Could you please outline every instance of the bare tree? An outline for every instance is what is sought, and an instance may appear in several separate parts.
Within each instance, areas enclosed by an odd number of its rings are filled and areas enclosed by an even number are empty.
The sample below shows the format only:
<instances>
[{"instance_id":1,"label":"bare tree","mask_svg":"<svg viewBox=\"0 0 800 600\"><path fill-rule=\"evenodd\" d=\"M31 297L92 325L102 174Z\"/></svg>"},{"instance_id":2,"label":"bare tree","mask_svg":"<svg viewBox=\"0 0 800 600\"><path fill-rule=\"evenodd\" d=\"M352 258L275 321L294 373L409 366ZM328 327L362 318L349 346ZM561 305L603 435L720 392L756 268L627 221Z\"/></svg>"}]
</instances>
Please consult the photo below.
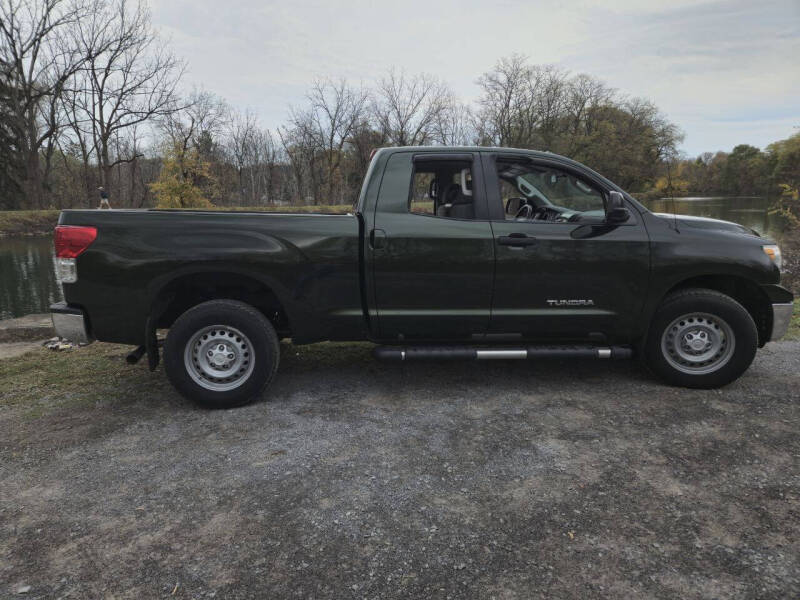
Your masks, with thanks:
<instances>
[{"instance_id":1,"label":"bare tree","mask_svg":"<svg viewBox=\"0 0 800 600\"><path fill-rule=\"evenodd\" d=\"M568 120L567 127L573 135L583 134L592 135L595 125L594 112L600 107L610 104L615 98L615 91L607 86L601 81L591 76L584 74L579 74L571 80L567 99L564 107Z\"/></svg>"},{"instance_id":2,"label":"bare tree","mask_svg":"<svg viewBox=\"0 0 800 600\"><path fill-rule=\"evenodd\" d=\"M531 138L533 129L531 121L533 102L531 95L531 71L524 56L517 54L500 59L491 71L481 76L477 81L484 93L478 101L478 109L475 115L475 127L482 143L500 146L515 146L522 147Z\"/></svg>"},{"instance_id":3,"label":"bare tree","mask_svg":"<svg viewBox=\"0 0 800 600\"><path fill-rule=\"evenodd\" d=\"M258 130L257 116L249 110L243 113L238 111L232 111L228 121L227 145L229 153L237 170L239 189L242 202L247 201L254 206L257 201L257 192L255 184L255 171L257 167L259 158L258 154L260 149L256 141ZM249 185L249 199L245 189L245 178L248 174L250 178Z\"/></svg>"},{"instance_id":4,"label":"bare tree","mask_svg":"<svg viewBox=\"0 0 800 600\"><path fill-rule=\"evenodd\" d=\"M21 185L25 177L25 165L20 156L20 150L24 133L19 126L19 122L14 118L14 107L10 85L10 66L0 55L0 208L8 209L18 207L23 197L23 190Z\"/></svg>"},{"instance_id":5,"label":"bare tree","mask_svg":"<svg viewBox=\"0 0 800 600\"><path fill-rule=\"evenodd\" d=\"M529 96L532 101L532 110L528 118L529 127L538 134L528 140L528 145L539 144L543 150L553 150L555 144L559 137L567 102L570 85L568 78L568 73L550 65L534 66L530 68L530 87Z\"/></svg>"},{"instance_id":6,"label":"bare tree","mask_svg":"<svg viewBox=\"0 0 800 600\"><path fill-rule=\"evenodd\" d=\"M520 54L499 60L493 70L478 78L478 84L483 90L483 95L478 102L479 108L476 114L475 124L482 142L514 147L552 149L559 136L566 108L570 83L566 72L550 65L529 65L526 58Z\"/></svg>"},{"instance_id":7,"label":"bare tree","mask_svg":"<svg viewBox=\"0 0 800 600\"><path fill-rule=\"evenodd\" d=\"M59 119L59 102L72 77L84 65L85 57L71 38L72 26L90 12L88 3L81 0L0 0L0 54L4 57L9 119L19 133L20 152L24 164L23 179L17 183L25 194L28 206L33 208L42 207L57 137L63 124Z\"/></svg>"},{"instance_id":8,"label":"bare tree","mask_svg":"<svg viewBox=\"0 0 800 600\"><path fill-rule=\"evenodd\" d=\"M115 151L122 147L138 149L126 139L138 125L166 116L179 109L176 88L183 72L183 65L159 39L152 27L148 10L141 0L98 0L91 14L77 23L77 38L79 50L87 59L79 73L80 86L70 106L80 108L81 118L71 110L73 117L73 129L88 133L91 140L91 152L97 160L101 184L110 188L112 171L120 163L134 160L143 155L137 151L127 154Z\"/></svg>"},{"instance_id":9,"label":"bare tree","mask_svg":"<svg viewBox=\"0 0 800 600\"><path fill-rule=\"evenodd\" d=\"M292 108L290 119L292 123L292 127L286 126L278 128L278 135L281 142L282 152L287 162L292 184L288 187L290 198L301 199L304 204L308 200L317 201L319 191L317 162L314 142L308 133L311 128L297 125L302 116Z\"/></svg>"},{"instance_id":10,"label":"bare tree","mask_svg":"<svg viewBox=\"0 0 800 600\"><path fill-rule=\"evenodd\" d=\"M278 180L278 150L273 136L269 129L262 129L257 129L253 138L253 145L252 160L254 173L252 179L253 195L259 202L264 201L274 204L278 195L276 187Z\"/></svg>"},{"instance_id":11,"label":"bare tree","mask_svg":"<svg viewBox=\"0 0 800 600\"><path fill-rule=\"evenodd\" d=\"M345 147L359 124L364 119L368 96L364 89L350 87L345 80L322 80L315 82L307 98L310 105L304 109L292 109L290 115L290 127L280 132L283 144L289 158L296 167L302 161L305 172L312 178L311 192L316 202L320 202L324 193L326 205L344 201L344 177L340 171Z\"/></svg>"},{"instance_id":12,"label":"bare tree","mask_svg":"<svg viewBox=\"0 0 800 600\"><path fill-rule=\"evenodd\" d=\"M384 145L385 141L383 136L379 131L374 128L369 115L365 115L356 125L351 135L349 144L351 151L351 167L349 173L349 177L351 180L350 188L354 191L358 189L366 174L374 150Z\"/></svg>"},{"instance_id":13,"label":"bare tree","mask_svg":"<svg viewBox=\"0 0 800 600\"><path fill-rule=\"evenodd\" d=\"M184 153L192 146L199 148L202 138L210 138L215 139L222 136L230 110L226 102L214 94L203 90L194 90L178 110L167 114L160 120L169 144L177 148L179 152Z\"/></svg>"},{"instance_id":14,"label":"bare tree","mask_svg":"<svg viewBox=\"0 0 800 600\"><path fill-rule=\"evenodd\" d=\"M409 77L402 71L391 70L386 77L379 81L372 110L379 129L388 143L401 146L424 145L433 141L437 122L447 107L452 94L448 87L436 77L424 74Z\"/></svg>"},{"instance_id":15,"label":"bare tree","mask_svg":"<svg viewBox=\"0 0 800 600\"><path fill-rule=\"evenodd\" d=\"M462 102L452 93L443 100L442 110L438 112L432 127L432 140L438 144L449 146L469 145L475 141L476 136L473 126L473 118L469 107Z\"/></svg>"},{"instance_id":16,"label":"bare tree","mask_svg":"<svg viewBox=\"0 0 800 600\"><path fill-rule=\"evenodd\" d=\"M256 115L250 110L244 112L232 111L227 123L226 144L229 156L237 170L239 189L242 203L251 206L261 205L265 202L274 202L276 194L275 186L277 177L278 159L278 150L271 132L260 127Z\"/></svg>"}]
</instances>

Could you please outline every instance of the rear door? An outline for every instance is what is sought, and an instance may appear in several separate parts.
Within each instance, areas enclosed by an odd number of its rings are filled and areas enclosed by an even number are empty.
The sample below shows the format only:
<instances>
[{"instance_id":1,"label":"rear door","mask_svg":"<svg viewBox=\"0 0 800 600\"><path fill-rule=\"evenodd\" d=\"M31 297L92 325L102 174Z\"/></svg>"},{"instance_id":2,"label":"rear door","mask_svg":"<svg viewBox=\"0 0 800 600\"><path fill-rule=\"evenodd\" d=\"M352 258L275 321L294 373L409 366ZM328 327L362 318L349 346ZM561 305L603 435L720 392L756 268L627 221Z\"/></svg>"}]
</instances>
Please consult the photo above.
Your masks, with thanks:
<instances>
[{"instance_id":1,"label":"rear door","mask_svg":"<svg viewBox=\"0 0 800 600\"><path fill-rule=\"evenodd\" d=\"M494 267L494 241L489 221L479 153L415 152L398 152L389 158L383 175L374 217L374 229L366 233L372 256L373 281L379 334L383 340L413 340L438 341L467 340L484 335L489 323Z\"/></svg>"},{"instance_id":2,"label":"rear door","mask_svg":"<svg viewBox=\"0 0 800 600\"><path fill-rule=\"evenodd\" d=\"M490 332L529 339L555 338L591 339L624 337L629 333L640 314L646 294L649 272L649 238L635 208L629 205L631 216L627 222L614 226L605 225L605 207L608 190L601 180L568 164L522 156L515 158L498 153L485 157L487 190L495 239L496 271Z\"/></svg>"}]
</instances>

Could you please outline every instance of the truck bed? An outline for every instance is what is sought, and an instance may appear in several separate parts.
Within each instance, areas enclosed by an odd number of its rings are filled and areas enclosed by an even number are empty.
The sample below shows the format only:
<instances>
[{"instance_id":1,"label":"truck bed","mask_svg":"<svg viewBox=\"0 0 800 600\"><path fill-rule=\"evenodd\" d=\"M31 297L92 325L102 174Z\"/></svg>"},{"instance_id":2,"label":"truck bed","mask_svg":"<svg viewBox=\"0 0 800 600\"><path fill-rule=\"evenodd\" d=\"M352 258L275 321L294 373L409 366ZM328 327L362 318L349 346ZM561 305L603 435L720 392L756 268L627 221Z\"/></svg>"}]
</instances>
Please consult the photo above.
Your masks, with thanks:
<instances>
[{"instance_id":1,"label":"truck bed","mask_svg":"<svg viewBox=\"0 0 800 600\"><path fill-rule=\"evenodd\" d=\"M97 227L97 239L78 259L78 282L64 285L65 300L70 304L83 307L90 316L92 333L98 340L132 344L144 343L146 321L154 306L173 285L199 285L200 281L230 282L237 287L246 279L256 295L259 289L268 289L275 295L288 321L288 329L297 341L349 337L363 332L363 318L359 280L359 220L354 214L341 215L220 211L142 209L138 210L65 210L58 224Z\"/></svg>"}]
</instances>

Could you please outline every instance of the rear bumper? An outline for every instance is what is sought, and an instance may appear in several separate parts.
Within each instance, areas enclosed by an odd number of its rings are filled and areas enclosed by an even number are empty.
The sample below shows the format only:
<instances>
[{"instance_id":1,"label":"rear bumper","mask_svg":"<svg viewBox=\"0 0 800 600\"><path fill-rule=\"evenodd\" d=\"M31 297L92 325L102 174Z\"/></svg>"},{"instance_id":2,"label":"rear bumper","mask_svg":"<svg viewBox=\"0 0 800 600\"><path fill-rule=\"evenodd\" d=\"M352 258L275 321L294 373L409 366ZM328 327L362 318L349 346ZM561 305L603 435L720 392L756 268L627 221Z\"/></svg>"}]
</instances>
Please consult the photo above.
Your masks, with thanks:
<instances>
[{"instance_id":1,"label":"rear bumper","mask_svg":"<svg viewBox=\"0 0 800 600\"><path fill-rule=\"evenodd\" d=\"M81 344L86 344L91 343L93 339L89 332L88 321L85 314L81 309L69 306L64 301L50 306L50 310L54 328L57 335L74 343Z\"/></svg>"},{"instance_id":2,"label":"rear bumper","mask_svg":"<svg viewBox=\"0 0 800 600\"><path fill-rule=\"evenodd\" d=\"M772 303L772 329L770 337L770 341L774 341L783 337L786 333L790 324L794 306L793 303Z\"/></svg>"}]
</instances>

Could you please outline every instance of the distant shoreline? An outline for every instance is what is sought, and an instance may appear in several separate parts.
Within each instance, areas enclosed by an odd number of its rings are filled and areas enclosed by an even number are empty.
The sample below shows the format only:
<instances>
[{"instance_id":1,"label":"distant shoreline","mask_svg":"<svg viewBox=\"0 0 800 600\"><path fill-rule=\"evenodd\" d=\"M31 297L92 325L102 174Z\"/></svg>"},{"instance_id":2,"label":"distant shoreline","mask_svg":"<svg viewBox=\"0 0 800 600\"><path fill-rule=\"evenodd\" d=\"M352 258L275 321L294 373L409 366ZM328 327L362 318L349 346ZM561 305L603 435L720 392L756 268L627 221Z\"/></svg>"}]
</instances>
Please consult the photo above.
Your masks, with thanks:
<instances>
[{"instance_id":1,"label":"distant shoreline","mask_svg":"<svg viewBox=\"0 0 800 600\"><path fill-rule=\"evenodd\" d=\"M29 237L51 235L58 221L60 210L26 210L22 211L0 211L0 238L11 237Z\"/></svg>"}]
</instances>

